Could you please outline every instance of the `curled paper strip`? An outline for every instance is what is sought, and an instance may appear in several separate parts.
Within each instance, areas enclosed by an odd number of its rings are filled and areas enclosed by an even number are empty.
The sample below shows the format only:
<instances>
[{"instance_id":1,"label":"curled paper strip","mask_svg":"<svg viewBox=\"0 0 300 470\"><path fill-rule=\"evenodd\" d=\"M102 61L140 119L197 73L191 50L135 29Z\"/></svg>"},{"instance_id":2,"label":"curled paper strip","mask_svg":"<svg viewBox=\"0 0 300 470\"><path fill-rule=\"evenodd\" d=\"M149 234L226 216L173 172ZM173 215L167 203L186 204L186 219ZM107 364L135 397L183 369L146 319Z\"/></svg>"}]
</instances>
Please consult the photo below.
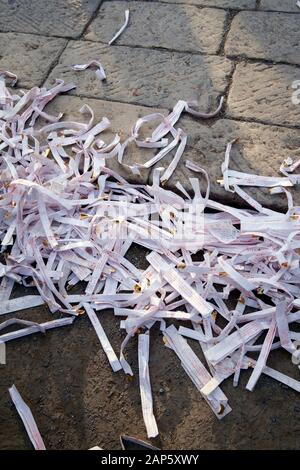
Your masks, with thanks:
<instances>
[{"instance_id":1,"label":"curled paper strip","mask_svg":"<svg viewBox=\"0 0 300 470\"><path fill-rule=\"evenodd\" d=\"M100 80L104 80L106 79L106 75L104 69L99 61L93 60L86 64L78 64L73 66L73 69L77 71L81 71L91 67L96 67L97 69L95 73Z\"/></svg>"},{"instance_id":2,"label":"curled paper strip","mask_svg":"<svg viewBox=\"0 0 300 470\"><path fill-rule=\"evenodd\" d=\"M187 112L200 119L209 119L220 111L223 99L212 113L202 114L180 99L169 114L151 113L132 123L131 132L122 140L121 133L107 138L110 121L105 117L96 122L93 110L85 104L81 109L82 122L61 119L63 114L52 115L44 109L58 94L75 87L60 80L50 89L35 87L19 95L12 95L4 80L17 78L9 72L0 72L0 241L2 254L0 266L0 316L45 304L53 314L58 312L62 318L39 323L27 319L6 319L0 326L0 343L71 324L83 313L88 316L112 369L134 375L126 355L126 347L135 335L139 335L139 373L143 415L149 437L157 434L149 374L149 330L158 322L166 345L176 353L184 369L217 417L222 419L231 409L221 389L222 382L231 376L236 387L243 369L253 368L247 388L253 390L262 373L299 391L300 382L268 367L268 358L274 349L283 348L295 362L299 355L297 326L300 322L300 208L294 204L289 188L297 183L298 161L287 158L280 167L281 177L250 175L229 169L230 153L235 141L228 143L222 168L224 189L234 192L246 202L248 208L241 209L214 201L210 195L210 178L199 162L185 161L186 171L190 171L190 191L185 190L184 181L174 181L176 193L161 185L172 178L188 144L188 133L177 125L182 113ZM253 184L271 188L270 194L285 193L288 205L286 214L265 208L242 188ZM101 324L101 312L108 309L118 318L125 334L119 351L112 345ZM133 184L108 166L112 159L133 174L154 167L151 184ZM127 255L133 243L149 251L147 269L139 269ZM126 155L130 145L154 151L147 161L129 164ZM36 288L37 294L12 299L14 283ZM203 364L188 344L193 340L199 343L205 359ZM105 75L99 62L75 66L78 71L96 65L101 79ZM172 160L166 168L159 167L172 152ZM12 324L23 327L7 332L1 330ZM150 133L146 131L147 124L154 125ZM82 289L72 293L74 285Z\"/></svg>"}]
</instances>

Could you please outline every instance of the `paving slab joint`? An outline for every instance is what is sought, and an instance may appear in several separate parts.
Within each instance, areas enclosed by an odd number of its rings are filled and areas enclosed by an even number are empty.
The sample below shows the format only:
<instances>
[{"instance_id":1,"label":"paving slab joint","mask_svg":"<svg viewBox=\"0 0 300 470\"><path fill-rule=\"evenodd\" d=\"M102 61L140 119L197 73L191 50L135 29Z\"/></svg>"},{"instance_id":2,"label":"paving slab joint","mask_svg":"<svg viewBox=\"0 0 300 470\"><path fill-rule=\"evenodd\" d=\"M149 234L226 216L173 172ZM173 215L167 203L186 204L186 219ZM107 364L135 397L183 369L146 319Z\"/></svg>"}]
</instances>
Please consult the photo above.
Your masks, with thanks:
<instances>
[{"instance_id":1,"label":"paving slab joint","mask_svg":"<svg viewBox=\"0 0 300 470\"><path fill-rule=\"evenodd\" d=\"M233 66L231 71L228 77L228 83L222 95L224 98L224 102L223 107L220 113L218 114L217 119L221 119L226 117L227 106L227 102L231 87L233 80L234 73L235 73L238 62L236 61L231 61L233 62Z\"/></svg>"},{"instance_id":2,"label":"paving slab joint","mask_svg":"<svg viewBox=\"0 0 300 470\"><path fill-rule=\"evenodd\" d=\"M220 118L243 123L250 123L263 125L265 126L289 129L294 130L300 129L300 125L294 124L296 125L275 123L271 121L259 119L254 117L243 117L233 116L225 112L225 113L220 114L219 117Z\"/></svg>"},{"instance_id":3,"label":"paving slab joint","mask_svg":"<svg viewBox=\"0 0 300 470\"><path fill-rule=\"evenodd\" d=\"M87 22L82 31L78 39L82 39L86 33L87 30L91 24L97 16L103 3L104 3L104 0L101 0L98 6L95 10L91 17Z\"/></svg>"},{"instance_id":4,"label":"paving slab joint","mask_svg":"<svg viewBox=\"0 0 300 470\"><path fill-rule=\"evenodd\" d=\"M226 17L225 21L223 37L218 51L217 50L217 55L220 55L225 56L225 45L231 26L232 22L234 18L238 13L238 11L236 10L226 10Z\"/></svg>"},{"instance_id":5,"label":"paving slab joint","mask_svg":"<svg viewBox=\"0 0 300 470\"><path fill-rule=\"evenodd\" d=\"M40 87L44 87L47 80L49 76L59 62L61 56L64 52L68 45L70 41L71 40L66 40L66 42L64 46L62 47L60 52L57 56L53 61L50 66L47 73L42 82L40 85Z\"/></svg>"},{"instance_id":6,"label":"paving slab joint","mask_svg":"<svg viewBox=\"0 0 300 470\"><path fill-rule=\"evenodd\" d=\"M81 33L76 39L78 40L82 39L91 23L96 18L103 3L103 0L101 0L98 6L95 10L90 19L88 20ZM61 55L63 54L71 39L72 38L68 39L68 37L66 43L62 48L60 53L53 62L50 67L46 76L43 81L42 85L44 85L46 82L49 76L53 70L59 62Z\"/></svg>"}]
</instances>

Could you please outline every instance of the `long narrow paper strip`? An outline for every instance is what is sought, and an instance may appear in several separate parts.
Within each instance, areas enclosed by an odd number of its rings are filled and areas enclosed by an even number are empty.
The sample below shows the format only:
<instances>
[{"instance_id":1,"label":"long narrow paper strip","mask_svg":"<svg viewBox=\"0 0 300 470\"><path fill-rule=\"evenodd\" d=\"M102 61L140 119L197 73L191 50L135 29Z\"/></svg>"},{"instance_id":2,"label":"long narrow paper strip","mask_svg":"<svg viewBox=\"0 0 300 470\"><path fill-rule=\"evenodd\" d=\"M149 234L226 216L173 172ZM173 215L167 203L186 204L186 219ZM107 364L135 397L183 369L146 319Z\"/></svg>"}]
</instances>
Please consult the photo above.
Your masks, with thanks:
<instances>
[{"instance_id":1,"label":"long narrow paper strip","mask_svg":"<svg viewBox=\"0 0 300 470\"><path fill-rule=\"evenodd\" d=\"M16 408L18 413L22 420L28 435L36 451L37 450L46 450L43 440L40 434L37 426L31 411L27 404L24 401L18 391L14 384L9 390L10 395L13 402Z\"/></svg>"},{"instance_id":2,"label":"long narrow paper strip","mask_svg":"<svg viewBox=\"0 0 300 470\"><path fill-rule=\"evenodd\" d=\"M216 345L206 351L205 355L208 361L215 365L237 349L241 347L244 342L246 343L263 331L263 329L267 328L268 324L261 322L254 321L244 326L237 331L233 333L228 336L222 341Z\"/></svg>"},{"instance_id":3,"label":"long narrow paper strip","mask_svg":"<svg viewBox=\"0 0 300 470\"><path fill-rule=\"evenodd\" d=\"M23 337L29 335L46 330L60 327L69 325L73 323L75 317L66 317L61 319L53 320L48 322L42 323L36 326L31 326L4 334L0 336L0 342L6 342Z\"/></svg>"},{"instance_id":4,"label":"long narrow paper strip","mask_svg":"<svg viewBox=\"0 0 300 470\"><path fill-rule=\"evenodd\" d=\"M24 310L38 306L43 305L45 302L40 295L28 295L28 296L20 297L14 299L2 301L0 304L0 315L3 315L8 313L12 313L17 311Z\"/></svg>"},{"instance_id":5,"label":"long narrow paper strip","mask_svg":"<svg viewBox=\"0 0 300 470\"><path fill-rule=\"evenodd\" d=\"M113 44L119 36L120 36L127 26L129 21L129 10L126 10L125 13L125 21L121 28L120 29L109 42L109 45Z\"/></svg>"},{"instance_id":6,"label":"long narrow paper strip","mask_svg":"<svg viewBox=\"0 0 300 470\"><path fill-rule=\"evenodd\" d=\"M183 367L193 382L205 399L219 420L221 419L232 410L229 406L227 398L219 387L215 388L209 396L202 394L202 387L212 380L212 376L209 373L183 337L178 333L175 327L172 325L164 331L165 337L180 359Z\"/></svg>"},{"instance_id":7,"label":"long narrow paper strip","mask_svg":"<svg viewBox=\"0 0 300 470\"><path fill-rule=\"evenodd\" d=\"M114 372L116 372L122 369L122 367L112 347L102 326L95 312L88 303L83 303L84 307L91 322L94 328L100 342Z\"/></svg>"},{"instance_id":8,"label":"long narrow paper strip","mask_svg":"<svg viewBox=\"0 0 300 470\"><path fill-rule=\"evenodd\" d=\"M155 418L153 412L153 402L150 379L149 368L149 345L150 341L149 334L140 334L138 338L138 351L139 373L139 379L141 399L144 420L147 431L148 438L156 437L158 434L158 430Z\"/></svg>"},{"instance_id":9,"label":"long narrow paper strip","mask_svg":"<svg viewBox=\"0 0 300 470\"><path fill-rule=\"evenodd\" d=\"M252 391L254 388L266 364L268 356L269 355L276 331L276 324L275 319L272 322L265 339L260 354L253 371L248 382L246 386L247 390Z\"/></svg>"}]
</instances>

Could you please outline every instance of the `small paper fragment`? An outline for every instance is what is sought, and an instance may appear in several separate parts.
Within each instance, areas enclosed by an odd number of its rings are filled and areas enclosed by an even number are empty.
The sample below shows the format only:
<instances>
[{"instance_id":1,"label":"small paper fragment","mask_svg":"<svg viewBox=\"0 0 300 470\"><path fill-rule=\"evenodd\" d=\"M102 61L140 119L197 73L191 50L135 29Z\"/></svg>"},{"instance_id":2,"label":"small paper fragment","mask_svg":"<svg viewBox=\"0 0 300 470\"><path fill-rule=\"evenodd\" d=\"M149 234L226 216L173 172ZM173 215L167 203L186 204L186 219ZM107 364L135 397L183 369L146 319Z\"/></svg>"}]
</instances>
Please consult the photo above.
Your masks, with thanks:
<instances>
[{"instance_id":1,"label":"small paper fragment","mask_svg":"<svg viewBox=\"0 0 300 470\"><path fill-rule=\"evenodd\" d=\"M97 69L95 73L97 76L101 81L106 79L106 75L103 67L99 61L93 60L88 63L84 64L79 64L73 65L73 69L77 71L82 71L87 69L88 68L92 67L96 67Z\"/></svg>"},{"instance_id":2,"label":"small paper fragment","mask_svg":"<svg viewBox=\"0 0 300 470\"><path fill-rule=\"evenodd\" d=\"M109 42L108 44L110 45L114 43L119 36L120 36L127 26L129 21L129 10L125 10L125 21L121 28L120 29Z\"/></svg>"}]
</instances>

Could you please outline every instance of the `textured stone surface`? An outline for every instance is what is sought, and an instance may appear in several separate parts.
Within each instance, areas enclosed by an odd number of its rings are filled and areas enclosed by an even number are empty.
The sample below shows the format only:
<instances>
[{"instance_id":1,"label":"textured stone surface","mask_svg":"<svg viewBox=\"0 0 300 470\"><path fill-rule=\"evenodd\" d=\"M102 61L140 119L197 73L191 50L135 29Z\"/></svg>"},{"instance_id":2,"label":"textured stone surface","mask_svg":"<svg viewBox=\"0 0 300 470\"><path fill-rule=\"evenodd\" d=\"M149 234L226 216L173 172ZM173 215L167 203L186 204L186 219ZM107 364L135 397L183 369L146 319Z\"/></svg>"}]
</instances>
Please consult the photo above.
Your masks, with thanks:
<instances>
[{"instance_id":1,"label":"textured stone surface","mask_svg":"<svg viewBox=\"0 0 300 470\"><path fill-rule=\"evenodd\" d=\"M108 43L124 21L124 12L125 8L130 8L130 25L117 40L116 44L123 45L137 45L145 47L161 47L174 50L213 53L217 53L223 37L226 16L226 12L220 9L198 8L194 6L163 4L158 8L156 2L138 2L110 1L104 3L99 13L87 31L86 39Z\"/></svg>"},{"instance_id":2,"label":"textured stone surface","mask_svg":"<svg viewBox=\"0 0 300 470\"><path fill-rule=\"evenodd\" d=\"M296 4L296 0L261 0L260 9L263 10L279 11L292 12L300 13L300 9L298 8Z\"/></svg>"},{"instance_id":3,"label":"textured stone surface","mask_svg":"<svg viewBox=\"0 0 300 470\"><path fill-rule=\"evenodd\" d=\"M87 23L98 6L101 0L50 0L46 1L36 0L17 0L13 3L6 0L0 0L0 30L44 34L68 37L78 37L82 32Z\"/></svg>"},{"instance_id":4,"label":"textured stone surface","mask_svg":"<svg viewBox=\"0 0 300 470\"><path fill-rule=\"evenodd\" d=\"M178 99L196 99L201 98L200 102L203 107L209 96L215 96L225 90L232 67L231 61L225 58L216 56L205 56L180 53L128 48L123 46L103 46L97 43L85 41L71 41L60 58L59 62L52 72L48 81L55 78L62 78L68 81L72 80L76 83L77 88L74 93L94 97L158 107L172 107ZM100 60L106 72L107 80L100 82L92 68L80 72L72 70L72 64L78 64L85 63L96 58Z\"/></svg>"},{"instance_id":5,"label":"textured stone surface","mask_svg":"<svg viewBox=\"0 0 300 470\"><path fill-rule=\"evenodd\" d=\"M197 173L192 172L186 168L184 162L191 159L207 171L210 177L211 185L211 197L221 202L238 205L244 205L243 200L231 193L225 191L216 181L222 178L221 165L224 160L226 144L233 139L239 139L232 149L231 158L229 167L235 170L268 176L280 176L279 169L281 163L288 155L297 160L300 156L300 136L298 130L253 123L243 123L221 118L212 125L206 125L204 121L198 120L188 117L183 117L178 124L188 133L188 146L178 166L169 183L170 188L174 188L178 180L187 188L190 188L188 177L197 177ZM264 205L272 206L282 210L286 205L286 198L282 195L270 195L267 189L251 188L243 188ZM300 188L292 190L296 204L300 204ZM171 159L169 155L157 165L167 167ZM205 188L205 181L203 180L203 192Z\"/></svg>"},{"instance_id":6,"label":"textured stone surface","mask_svg":"<svg viewBox=\"0 0 300 470\"><path fill-rule=\"evenodd\" d=\"M33 412L47 449L86 449L96 444L106 449L119 449L119 434L124 433L147 440L140 402L136 342L134 337L126 349L126 357L136 374L130 382L121 374L114 374L107 363L107 359L89 320L83 314L72 326L9 343L7 347L7 365L1 368L0 395L0 449L30 449L32 445L6 390L15 383ZM163 449L286 449L299 449L299 394L262 375L253 395L244 391L252 370L242 372L239 387L233 390L231 379L221 385L233 409L224 421L218 422L192 382L188 379L175 354L163 345L158 327L151 330L151 361L150 365L154 410L160 434L153 444ZM127 48L114 46L109 60L100 48L85 49L78 55L79 46L67 50L72 63L85 62L90 58L104 60L109 72L109 84L100 84L91 70L76 74L76 82L81 81L81 93L117 99L139 100L153 105L153 99L161 106L163 102L170 104L182 93L196 98L202 90L205 101L210 93L224 88L224 81L230 67L223 59L189 64L189 55L168 53L153 55L149 50L151 60L133 48L130 55ZM189 145L169 185L174 186L178 179L188 187L188 177L198 175L185 169L183 160L190 158L208 170L212 183L212 196L223 202L243 204L242 200L225 191L214 182L221 176L220 164L223 160L226 142L237 137L241 140L233 147L230 168L256 173L277 175L280 162L287 156L300 157L299 130L230 120L203 121L184 116L178 124L189 133ZM295 121L291 108L284 106L294 72L300 69L262 66L258 74L249 65L243 72L242 85L233 102L247 101L243 109L254 117L257 111L261 117L270 119ZM25 21L20 14L14 22L15 27L26 32L30 28L39 33L42 26L50 34L78 34L82 29L81 21L63 24L76 2L69 0L34 0L0 0L0 29L8 30L13 21L6 16L7 4L25 4ZM53 112L64 111L66 117L87 121L78 111L84 101L92 106L98 121L104 114L111 119L113 133L122 130L122 141L128 135L131 125L139 116L152 112L151 108L71 96L67 94L57 99L46 109ZM55 50L47 49L47 57L38 62L35 49L31 54L11 35L5 35L5 42L8 52L0 68L12 66L29 87L49 70L48 64L58 59ZM124 335L119 329L119 320L104 310L101 314L101 323L115 351L119 351ZM256 0L166 0L173 4L183 3L228 8L254 8ZM283 351L274 351L267 364L298 380L298 371ZM18 318L40 322L53 319L53 315L43 306L17 313ZM286 205L285 197L278 195L271 197L265 192L250 187L247 191L264 203L283 209ZM145 250L135 246L127 257L139 268L146 268ZM125 155L125 162L147 159L151 155L132 146ZM278 9L295 8L296 0L272 1ZM29 288L14 286L13 297L34 293ZM64 58L65 78L75 78L68 62ZM129 178L114 160L108 164ZM189 341L198 356L200 350L196 342ZM294 190L295 203L300 204L299 190ZM104 141L111 140L112 132L104 132ZM77 0L81 14L86 2ZM42 36L36 49L46 47ZM236 304L234 300L227 305L232 311ZM142 181L148 181L148 173L142 175ZM138 82L139 89L132 87L132 81ZM0 43L3 50L4 36L0 35ZM109 88L107 94L101 91L104 85ZM159 163L167 165L168 158ZM157 8L167 3L156 3ZM261 5L272 3L262 0ZM238 90L235 80L233 91ZM44 16L37 16L42 9Z\"/></svg>"},{"instance_id":7,"label":"textured stone surface","mask_svg":"<svg viewBox=\"0 0 300 470\"><path fill-rule=\"evenodd\" d=\"M101 139L108 143L112 141L117 132L120 136L122 142L131 135L131 129L134 123L141 117L156 111L166 114L169 112L164 109L156 109L126 104L77 97L67 94L58 97L48 105L46 110L52 114L56 115L64 111L64 119L82 122L86 121L86 117L79 112L80 108L86 103L92 108L95 114L95 123L100 121L105 116L110 120L111 124L110 128L101 133ZM128 146L124 156L124 163L128 164L141 163L141 164L149 159L155 154L157 150L140 148L133 143ZM122 175L130 181L141 182L146 183L149 175L149 170L142 168L140 177L132 174L132 172L119 164L116 158L111 159L107 159L107 166ZM145 125L141 130L140 135L146 138L156 126L159 121L150 125Z\"/></svg>"},{"instance_id":8,"label":"textured stone surface","mask_svg":"<svg viewBox=\"0 0 300 470\"><path fill-rule=\"evenodd\" d=\"M163 2L174 3L181 3L192 4L202 6L216 7L225 8L230 8L239 10L240 9L254 9L256 5L256 0L159 0Z\"/></svg>"},{"instance_id":9,"label":"textured stone surface","mask_svg":"<svg viewBox=\"0 0 300 470\"><path fill-rule=\"evenodd\" d=\"M48 74L53 63L59 56L66 43L66 39L44 37L33 35L17 33L0 33L0 69L5 69L17 74L19 78L18 86L30 87L41 84Z\"/></svg>"},{"instance_id":10,"label":"textured stone surface","mask_svg":"<svg viewBox=\"0 0 300 470\"><path fill-rule=\"evenodd\" d=\"M219 201L241 205L243 201L231 193L225 191L216 181L222 177L221 169L226 145L232 139L239 138L238 142L233 148L230 164L230 168L237 170L256 174L269 175L279 175L278 169L282 161L288 155L295 159L300 158L300 136L298 130L253 123L243 123L225 119L218 120L208 125L206 121L183 115L178 124L188 135L188 145L178 166L167 186L173 189L178 180L187 188L191 188L188 178L197 175L185 167L184 162L189 159L197 163L208 172L212 183L211 196ZM110 142L117 132L124 141L130 134L131 128L138 118L157 110L143 107L64 95L59 97L47 106L47 111L57 114L63 110L65 119L84 121L85 117L78 111L85 102L95 111L95 122L101 120L104 115L111 121L111 128L101 134L101 138L106 142ZM247 188L247 192L251 194L263 204L283 209L286 203L286 199L283 195L270 196L267 190L259 190L255 188ZM107 160L109 167L129 180L146 183L151 180L152 170L142 170L141 177L136 177L115 159ZM137 162L142 163L152 157L156 151L152 149L141 149L132 144L125 155L124 162L130 164ZM171 153L156 165L166 167L172 158ZM300 190L293 190L296 204L300 204ZM150 134L152 127L146 126L141 130L144 137ZM159 110L167 115L167 110Z\"/></svg>"},{"instance_id":11,"label":"textured stone surface","mask_svg":"<svg viewBox=\"0 0 300 470\"><path fill-rule=\"evenodd\" d=\"M300 64L300 36L299 19L298 15L294 15L281 13L259 12L250 12L244 11L237 14L233 20L225 47L225 53L230 56L233 55L241 55L246 57L288 62L295 64Z\"/></svg>"},{"instance_id":12,"label":"textured stone surface","mask_svg":"<svg viewBox=\"0 0 300 470\"><path fill-rule=\"evenodd\" d=\"M235 118L260 120L267 123L283 125L294 125L299 126L299 121L300 105L293 104L292 99L293 90L291 85L294 81L299 79L299 69L295 67L287 65L281 65L251 64L243 63L238 65L233 75L233 80L228 99L227 106L227 115Z\"/></svg>"}]
</instances>

